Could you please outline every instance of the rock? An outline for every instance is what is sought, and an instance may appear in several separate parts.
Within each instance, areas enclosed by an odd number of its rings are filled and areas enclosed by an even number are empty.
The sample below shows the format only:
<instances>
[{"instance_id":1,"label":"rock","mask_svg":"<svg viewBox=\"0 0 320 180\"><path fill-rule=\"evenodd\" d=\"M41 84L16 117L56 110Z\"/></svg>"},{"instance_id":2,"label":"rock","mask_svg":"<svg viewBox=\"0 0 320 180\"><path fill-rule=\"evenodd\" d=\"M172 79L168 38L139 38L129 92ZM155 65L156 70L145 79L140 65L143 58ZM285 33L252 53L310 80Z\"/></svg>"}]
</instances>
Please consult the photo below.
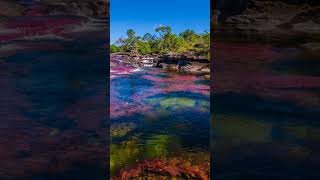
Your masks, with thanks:
<instances>
[{"instance_id":1,"label":"rock","mask_svg":"<svg viewBox=\"0 0 320 180\"><path fill-rule=\"evenodd\" d=\"M128 52L130 53L117 53L118 56L122 56L125 61L129 63L131 65L135 67L152 67L150 66L161 68L166 70L184 73L189 74L202 75L206 75L210 74L210 61L207 59L203 57L199 56L195 56L195 55L191 53L179 54L172 54L174 53L164 55L159 57L155 56L145 55L147 56L140 55L134 54L136 53L132 53Z\"/></svg>"},{"instance_id":2,"label":"rock","mask_svg":"<svg viewBox=\"0 0 320 180\"><path fill-rule=\"evenodd\" d=\"M228 17L222 22L222 29L226 28L233 29L237 31L250 32L254 32L263 35L278 35L278 37L282 37L279 35L285 35L289 36L298 35L300 36L301 34L308 35L320 34L320 4L312 6L305 1L302 1L298 3L293 1L277 0L249 0L247 6L247 7L241 14Z\"/></svg>"},{"instance_id":3,"label":"rock","mask_svg":"<svg viewBox=\"0 0 320 180\"><path fill-rule=\"evenodd\" d=\"M206 80L210 80L210 75L204 75L204 77Z\"/></svg>"},{"instance_id":4,"label":"rock","mask_svg":"<svg viewBox=\"0 0 320 180\"><path fill-rule=\"evenodd\" d=\"M20 4L16 3L18 2L4 0L0 0L0 16L19 16L23 15L24 11L25 13L26 8Z\"/></svg>"},{"instance_id":5,"label":"rock","mask_svg":"<svg viewBox=\"0 0 320 180\"><path fill-rule=\"evenodd\" d=\"M318 42L309 42L311 43L306 43L300 46L303 48L303 49L309 53L316 54L319 56L320 56L320 43Z\"/></svg>"},{"instance_id":6,"label":"rock","mask_svg":"<svg viewBox=\"0 0 320 180\"><path fill-rule=\"evenodd\" d=\"M191 74L199 75L210 74L210 63L208 60L204 59L196 59L188 58L184 56L176 57L178 56L163 56L165 57L160 57L156 66L157 67L169 70Z\"/></svg>"},{"instance_id":7,"label":"rock","mask_svg":"<svg viewBox=\"0 0 320 180\"><path fill-rule=\"evenodd\" d=\"M316 34L320 32L320 24L318 24L310 20L308 20L308 21L295 24L292 25L292 30L303 33L312 33Z\"/></svg>"},{"instance_id":8,"label":"rock","mask_svg":"<svg viewBox=\"0 0 320 180\"><path fill-rule=\"evenodd\" d=\"M209 68L205 67L207 68L202 68L201 71L202 72L206 74L210 74L210 68Z\"/></svg>"},{"instance_id":9,"label":"rock","mask_svg":"<svg viewBox=\"0 0 320 180\"><path fill-rule=\"evenodd\" d=\"M41 3L47 10L49 13L54 14L60 13L63 14L69 14L86 16L91 17L106 17L108 14L109 6L109 2L111 1L103 0L81 0L76 1L72 0L45 0L41 1Z\"/></svg>"}]
</instances>

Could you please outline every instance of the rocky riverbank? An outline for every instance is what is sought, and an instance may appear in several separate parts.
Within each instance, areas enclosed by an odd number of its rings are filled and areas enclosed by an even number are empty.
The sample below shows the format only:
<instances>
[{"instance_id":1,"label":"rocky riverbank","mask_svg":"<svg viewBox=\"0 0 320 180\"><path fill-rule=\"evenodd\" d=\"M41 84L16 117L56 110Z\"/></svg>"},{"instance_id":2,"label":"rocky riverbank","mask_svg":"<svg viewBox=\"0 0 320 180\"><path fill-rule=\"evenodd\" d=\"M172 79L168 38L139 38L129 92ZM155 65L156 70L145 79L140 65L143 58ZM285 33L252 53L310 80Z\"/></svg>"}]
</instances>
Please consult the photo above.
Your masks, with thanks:
<instances>
[{"instance_id":1,"label":"rocky riverbank","mask_svg":"<svg viewBox=\"0 0 320 180\"><path fill-rule=\"evenodd\" d=\"M206 79L210 79L210 62L207 58L198 56L195 56L190 53L188 54L182 54L176 55L178 54L155 55L151 56L152 55L140 55L128 53L113 53L115 54L111 54L111 56L121 56L121 58L129 64L135 67L155 67L164 69L169 71L173 71L181 73L189 74L198 75L204 76Z\"/></svg>"},{"instance_id":2,"label":"rocky riverbank","mask_svg":"<svg viewBox=\"0 0 320 180\"><path fill-rule=\"evenodd\" d=\"M296 1L274 0L249 0L245 10L239 14L226 17L221 20L219 30L220 32L235 31L245 34L254 33L261 36L272 37L275 39L286 39L290 38L303 39L310 39L320 41L320 3L305 1L300 1L298 4Z\"/></svg>"}]
</instances>

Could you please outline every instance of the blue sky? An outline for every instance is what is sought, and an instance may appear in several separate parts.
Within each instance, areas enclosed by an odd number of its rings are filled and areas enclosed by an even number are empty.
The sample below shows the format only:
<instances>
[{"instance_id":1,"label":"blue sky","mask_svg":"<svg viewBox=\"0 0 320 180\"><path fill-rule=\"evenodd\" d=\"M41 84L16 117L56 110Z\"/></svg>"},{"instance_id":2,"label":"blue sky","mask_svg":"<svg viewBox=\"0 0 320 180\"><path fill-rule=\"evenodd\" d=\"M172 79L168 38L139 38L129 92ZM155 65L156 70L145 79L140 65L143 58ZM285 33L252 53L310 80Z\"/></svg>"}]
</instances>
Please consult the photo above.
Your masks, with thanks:
<instances>
[{"instance_id":1,"label":"blue sky","mask_svg":"<svg viewBox=\"0 0 320 180\"><path fill-rule=\"evenodd\" d=\"M155 28L160 25L166 25L171 26L174 33L178 33L187 29L192 29L197 32L210 31L210 0L110 0L111 3L110 8L110 22L111 44L120 37L125 37L126 30L130 28L135 30L138 35L142 35L147 32L154 33Z\"/></svg>"}]
</instances>

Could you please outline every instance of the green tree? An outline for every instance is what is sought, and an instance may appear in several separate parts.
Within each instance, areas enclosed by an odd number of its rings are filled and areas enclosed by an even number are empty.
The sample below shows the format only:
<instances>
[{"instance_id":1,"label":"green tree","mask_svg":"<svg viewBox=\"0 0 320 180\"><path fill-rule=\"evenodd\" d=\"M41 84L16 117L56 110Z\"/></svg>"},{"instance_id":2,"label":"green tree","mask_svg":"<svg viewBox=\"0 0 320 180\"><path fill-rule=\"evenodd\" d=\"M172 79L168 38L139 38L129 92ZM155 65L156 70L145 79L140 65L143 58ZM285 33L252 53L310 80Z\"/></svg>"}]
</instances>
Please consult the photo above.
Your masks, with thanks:
<instances>
[{"instance_id":1,"label":"green tree","mask_svg":"<svg viewBox=\"0 0 320 180\"><path fill-rule=\"evenodd\" d=\"M179 35L172 33L172 30L170 26L160 26L155 29L155 34L146 33L141 37L136 35L135 31L133 29L129 29L126 33L127 37L125 38L119 38L117 42L115 47L110 47L112 52L117 52L122 51L129 52L133 50L137 52L142 55L151 54L181 53L191 51L198 55L203 55L209 57L210 41L210 33L206 32L198 34L194 31L189 29L182 32Z\"/></svg>"},{"instance_id":2,"label":"green tree","mask_svg":"<svg viewBox=\"0 0 320 180\"><path fill-rule=\"evenodd\" d=\"M111 53L115 53L120 52L121 49L119 49L121 48L113 44L111 44L110 47L110 51Z\"/></svg>"},{"instance_id":3,"label":"green tree","mask_svg":"<svg viewBox=\"0 0 320 180\"><path fill-rule=\"evenodd\" d=\"M180 33L179 36L180 36L186 41L189 43L193 44L194 43L198 41L199 39L199 35L198 35L192 30L188 30L190 29L186 30Z\"/></svg>"},{"instance_id":4,"label":"green tree","mask_svg":"<svg viewBox=\"0 0 320 180\"><path fill-rule=\"evenodd\" d=\"M199 40L194 46L195 51L200 55L204 55L205 56L209 59L210 59L210 33L208 32L203 32L205 33L201 34Z\"/></svg>"},{"instance_id":5,"label":"green tree","mask_svg":"<svg viewBox=\"0 0 320 180\"><path fill-rule=\"evenodd\" d=\"M163 40L164 37L170 34L171 34L172 30L171 27L167 26L160 26L155 29L155 30L158 34L159 32L160 38L162 38Z\"/></svg>"},{"instance_id":6,"label":"green tree","mask_svg":"<svg viewBox=\"0 0 320 180\"><path fill-rule=\"evenodd\" d=\"M128 38L119 38L116 43L117 44L122 47L123 50L127 52L132 51L134 48L134 46L136 42L138 39L135 35L135 31L132 29L128 29L126 33L127 37Z\"/></svg>"},{"instance_id":7,"label":"green tree","mask_svg":"<svg viewBox=\"0 0 320 180\"><path fill-rule=\"evenodd\" d=\"M139 54L144 55L151 54L152 51L151 48L150 44L147 42L141 41L137 41L135 44L135 50L137 50Z\"/></svg>"},{"instance_id":8,"label":"green tree","mask_svg":"<svg viewBox=\"0 0 320 180\"><path fill-rule=\"evenodd\" d=\"M149 33L148 33L144 34L144 35L142 39L142 40L147 42L152 41L154 37Z\"/></svg>"},{"instance_id":9,"label":"green tree","mask_svg":"<svg viewBox=\"0 0 320 180\"><path fill-rule=\"evenodd\" d=\"M128 29L126 33L126 34L128 37L128 39L136 37L135 36L135 31L132 29Z\"/></svg>"}]
</instances>

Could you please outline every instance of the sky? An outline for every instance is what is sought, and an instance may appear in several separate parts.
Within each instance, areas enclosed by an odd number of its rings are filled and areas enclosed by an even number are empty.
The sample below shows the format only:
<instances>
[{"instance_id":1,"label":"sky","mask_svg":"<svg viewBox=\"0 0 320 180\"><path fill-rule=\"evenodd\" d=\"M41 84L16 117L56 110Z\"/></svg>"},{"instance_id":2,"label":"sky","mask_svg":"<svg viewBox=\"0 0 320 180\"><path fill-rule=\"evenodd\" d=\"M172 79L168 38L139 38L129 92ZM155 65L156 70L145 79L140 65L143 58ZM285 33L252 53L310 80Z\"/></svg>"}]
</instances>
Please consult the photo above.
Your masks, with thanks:
<instances>
[{"instance_id":1,"label":"sky","mask_svg":"<svg viewBox=\"0 0 320 180\"><path fill-rule=\"evenodd\" d=\"M147 32L154 33L154 29L160 25L171 26L173 33L178 33L187 29L191 29L199 33L206 31L210 31L210 0L110 0L110 27L111 43L114 43L119 37L126 37L125 33L130 28L135 30L137 35L141 36Z\"/></svg>"}]
</instances>

